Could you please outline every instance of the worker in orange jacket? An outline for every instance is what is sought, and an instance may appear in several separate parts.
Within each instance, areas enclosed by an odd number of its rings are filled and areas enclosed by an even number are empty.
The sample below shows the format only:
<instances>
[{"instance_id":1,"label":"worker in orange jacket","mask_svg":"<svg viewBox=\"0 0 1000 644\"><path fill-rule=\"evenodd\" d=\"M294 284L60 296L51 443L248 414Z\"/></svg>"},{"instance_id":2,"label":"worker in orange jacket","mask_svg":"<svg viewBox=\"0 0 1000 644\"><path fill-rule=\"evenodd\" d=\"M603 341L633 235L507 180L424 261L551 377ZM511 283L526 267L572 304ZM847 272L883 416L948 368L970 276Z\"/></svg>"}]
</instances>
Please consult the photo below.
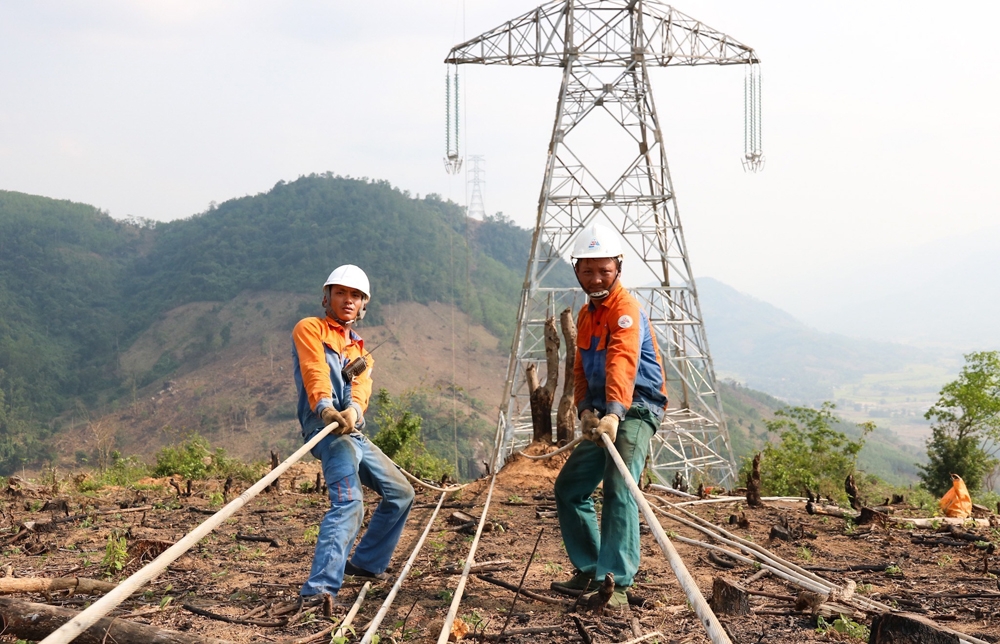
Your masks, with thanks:
<instances>
[{"instance_id":1,"label":"worker in orange jacket","mask_svg":"<svg viewBox=\"0 0 1000 644\"><path fill-rule=\"evenodd\" d=\"M596 593L607 573L613 573L615 588L607 607L617 610L628 606L626 590L631 584L640 564L638 508L620 472L607 453L600 435L607 434L637 482L640 478L652 438L667 405L665 377L656 340L646 314L619 281L623 259L619 234L597 224L581 233L572 254L577 279L588 295L588 303L579 311L575 367L574 396L583 437L589 439L577 446L563 467L554 485L561 532L570 559L577 571L569 581L553 584L553 588L585 592L582 601L589 601L588 593ZM603 481L603 507L599 529L592 493Z\"/></svg>"},{"instance_id":2,"label":"worker in orange jacket","mask_svg":"<svg viewBox=\"0 0 1000 644\"><path fill-rule=\"evenodd\" d=\"M371 292L367 275L358 266L344 265L334 270L324 284L322 302L326 318L308 317L296 324L292 333L294 376L298 392L298 415L304 440L308 441L325 426L336 423L337 427L311 451L320 460L332 505L321 522L310 576L299 593L305 597L338 592L345 574L382 580L415 498L413 488L390 459L359 431L366 425L364 415L371 395L373 358L364 352L364 340L351 329L355 322L363 318ZM362 526L364 514L362 485L374 490L382 497L352 558L347 557ZM353 378L343 369L356 358L365 358L366 368Z\"/></svg>"}]
</instances>

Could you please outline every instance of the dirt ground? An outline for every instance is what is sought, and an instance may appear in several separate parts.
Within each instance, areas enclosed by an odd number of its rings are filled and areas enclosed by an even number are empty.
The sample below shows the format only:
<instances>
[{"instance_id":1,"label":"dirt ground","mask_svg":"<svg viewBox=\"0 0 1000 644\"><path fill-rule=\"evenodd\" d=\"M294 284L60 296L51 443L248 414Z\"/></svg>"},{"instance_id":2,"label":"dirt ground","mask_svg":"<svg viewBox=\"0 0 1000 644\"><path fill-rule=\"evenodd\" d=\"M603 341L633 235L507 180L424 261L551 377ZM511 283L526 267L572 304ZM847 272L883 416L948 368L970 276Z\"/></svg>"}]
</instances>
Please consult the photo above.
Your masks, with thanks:
<instances>
[{"instance_id":1,"label":"dirt ground","mask_svg":"<svg viewBox=\"0 0 1000 644\"><path fill-rule=\"evenodd\" d=\"M311 562L315 530L328 504L324 494L304 490L316 479L317 463L297 465L281 479L279 491L261 494L147 587L122 604L112 615L161 628L239 642L300 642L332 626L321 607L296 607L294 602ZM1000 641L999 557L973 545L963 546L912 544L911 535L934 536L932 530L850 527L843 519L806 514L802 504L782 503L755 510L729 503L691 506L692 511L802 566L827 569L818 573L839 584L854 579L861 595L923 615L989 642ZM111 576L118 582L158 552L157 542L174 542L207 518L205 511L219 508L220 481L194 481L191 496L179 496L166 480L147 480L137 489L107 488L86 495L74 491L70 480L54 495L50 486L2 493L1 564L5 577L66 577L105 578L104 560L110 535L123 535L131 548L123 570ZM550 582L568 578L573 572L561 540L551 494L559 458L537 462L515 457L499 474L476 562L501 562L491 575L517 586L540 531L544 531L523 587L551 598L572 601L549 590ZM551 632L508 636L505 641L580 641L574 615L588 628L594 642L621 642L656 630L664 634L650 641L679 644L709 641L648 528L642 531L643 562L631 593L644 603L625 612L600 616L521 596L514 607L507 632L549 626ZM448 520L455 511L480 516L489 485L481 480L449 496L381 628L381 641L435 642L472 537ZM751 616L720 616L734 643L852 641L837 631L820 633L814 615L794 611L790 600L799 590L768 575L746 586L773 596L751 596ZM515 594L472 575L458 614L469 627L468 639L495 638L503 626ZM677 550L706 597L717 575L743 582L757 572L750 564L723 570L708 559L706 550L677 542ZM417 501L389 572L401 570L439 498L436 492L418 489ZM354 622L358 639L393 585L392 581L375 583ZM15 594L17 598L80 610L95 598L57 594ZM334 619L343 617L362 585L350 577L332 610ZM109 512L46 526L47 521L65 516L65 510L42 510L45 500L66 499L70 514ZM772 526L783 522L804 534L795 541L767 540ZM232 618L247 617L271 626L234 624L195 614L187 606ZM701 539L701 534L665 519L663 525L672 534ZM848 565L883 564L890 568L877 572L846 572ZM1000 542L997 528L978 528L984 542ZM730 516L745 511L750 527L729 526ZM237 534L272 537L278 544L237 540ZM378 499L365 499L368 512ZM33 529L24 533L23 524L33 521ZM329 642L329 633L313 641ZM873 614L857 621L870 624ZM14 642L15 633L0 636Z\"/></svg>"}]
</instances>

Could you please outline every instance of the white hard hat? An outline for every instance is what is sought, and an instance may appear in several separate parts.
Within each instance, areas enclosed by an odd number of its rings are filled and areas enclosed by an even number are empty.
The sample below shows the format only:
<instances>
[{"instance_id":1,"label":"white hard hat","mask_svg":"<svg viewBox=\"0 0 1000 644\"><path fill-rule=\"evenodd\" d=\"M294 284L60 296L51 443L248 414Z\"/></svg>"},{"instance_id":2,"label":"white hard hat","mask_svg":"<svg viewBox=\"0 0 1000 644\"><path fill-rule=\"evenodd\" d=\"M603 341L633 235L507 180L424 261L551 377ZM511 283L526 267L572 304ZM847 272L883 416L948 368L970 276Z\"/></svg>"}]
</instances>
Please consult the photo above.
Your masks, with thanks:
<instances>
[{"instance_id":1,"label":"white hard hat","mask_svg":"<svg viewBox=\"0 0 1000 644\"><path fill-rule=\"evenodd\" d=\"M369 279L365 272L357 266L348 264L337 267L329 276L324 284L324 288L334 284L356 289L364 293L366 299L371 299Z\"/></svg>"},{"instance_id":2,"label":"white hard hat","mask_svg":"<svg viewBox=\"0 0 1000 644\"><path fill-rule=\"evenodd\" d=\"M587 258L617 258L622 256L622 251L620 235L614 231L600 224L594 224L581 232L576 241L571 257L575 260Z\"/></svg>"}]
</instances>

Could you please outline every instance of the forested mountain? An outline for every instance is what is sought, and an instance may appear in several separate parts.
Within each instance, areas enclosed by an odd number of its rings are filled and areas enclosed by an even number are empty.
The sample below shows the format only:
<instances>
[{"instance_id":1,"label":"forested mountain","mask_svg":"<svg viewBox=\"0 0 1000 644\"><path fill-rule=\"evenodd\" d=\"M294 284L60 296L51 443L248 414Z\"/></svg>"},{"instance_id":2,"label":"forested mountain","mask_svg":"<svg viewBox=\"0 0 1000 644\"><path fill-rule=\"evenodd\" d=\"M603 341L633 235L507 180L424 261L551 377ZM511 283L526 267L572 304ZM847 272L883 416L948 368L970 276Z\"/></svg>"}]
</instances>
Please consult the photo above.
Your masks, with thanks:
<instances>
[{"instance_id":1,"label":"forested mountain","mask_svg":"<svg viewBox=\"0 0 1000 644\"><path fill-rule=\"evenodd\" d=\"M378 383L398 394L419 385L407 400L424 418L426 444L446 449L460 435L462 447L451 454L466 473L489 445L532 234L498 214L481 222L467 219L461 207L432 195L417 199L382 182L323 175L279 183L267 193L230 200L192 217L167 223L115 220L92 206L0 191L0 475L50 458L55 443L68 434L61 451L87 460L99 427L115 427L122 447L180 439L192 431L266 454L265 444L286 449L297 441L287 345L288 330L297 318L318 313L320 286L333 266L356 263L370 274L374 299L364 325L369 341L390 343L377 354ZM721 283L700 281L712 347L722 371L746 372L747 383L780 395L794 385L821 400L841 362L860 374L872 360L901 360L907 356L833 343L811 359L802 348L812 338L804 327L776 309L752 310ZM723 392L737 453L746 454L764 441L763 422L780 402L742 387L724 385ZM564 264L553 272L554 284L575 285L570 267ZM466 331L456 340L452 303L461 311Z\"/></svg>"},{"instance_id":2,"label":"forested mountain","mask_svg":"<svg viewBox=\"0 0 1000 644\"><path fill-rule=\"evenodd\" d=\"M337 265L350 262L364 267L371 278L374 297L368 321L378 323L383 305L406 302L451 302L501 339L511 337L531 234L499 215L480 222L467 219L460 207L431 194L419 200L383 181L339 177L327 173L279 183L267 193L230 200L193 217L161 224L139 221L117 221L92 206L9 192L0 192L0 401L0 470L44 457L53 417L72 407L92 408L110 403L178 366L170 360L143 374L125 374L119 359L137 337L167 311L192 302L228 302L243 292L264 290L318 295L326 275ZM205 348L219 344L221 329L206 329ZM558 275L565 284L573 283L568 265Z\"/></svg>"}]
</instances>

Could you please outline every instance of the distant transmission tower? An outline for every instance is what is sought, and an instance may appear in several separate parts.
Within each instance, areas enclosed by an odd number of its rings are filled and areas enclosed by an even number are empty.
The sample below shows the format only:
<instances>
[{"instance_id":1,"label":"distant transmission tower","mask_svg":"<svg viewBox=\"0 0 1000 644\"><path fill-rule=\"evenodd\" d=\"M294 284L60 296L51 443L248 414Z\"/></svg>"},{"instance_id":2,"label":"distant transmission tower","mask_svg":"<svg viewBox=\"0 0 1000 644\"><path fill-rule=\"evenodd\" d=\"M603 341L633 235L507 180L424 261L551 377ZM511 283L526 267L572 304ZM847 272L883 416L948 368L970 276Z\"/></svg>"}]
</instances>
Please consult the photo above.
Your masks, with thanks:
<instances>
[{"instance_id":1,"label":"distant transmission tower","mask_svg":"<svg viewBox=\"0 0 1000 644\"><path fill-rule=\"evenodd\" d=\"M625 257L625 272L631 283L651 284L630 289L646 310L665 359L671 404L651 445L653 469L666 482L679 472L693 483L695 477L725 485L735 484L733 459L711 359L648 76L648 66L758 64L753 49L655 0L563 0L550 2L452 49L445 63L560 67L563 73L534 234L508 370L501 413L509 448L531 438L531 421L525 367L534 362L544 374L544 321L569 306L578 311L585 298L581 289L555 286L549 278L559 259L567 258L578 233L596 219L620 231L630 251Z\"/></svg>"},{"instance_id":2,"label":"distant transmission tower","mask_svg":"<svg viewBox=\"0 0 1000 644\"><path fill-rule=\"evenodd\" d=\"M468 217L482 221L485 219L485 210L482 192L482 186L485 182L481 175L485 174L485 158L481 155L469 155L468 160L470 164L466 171L472 175L468 182L471 186L471 193L468 210Z\"/></svg>"}]
</instances>

